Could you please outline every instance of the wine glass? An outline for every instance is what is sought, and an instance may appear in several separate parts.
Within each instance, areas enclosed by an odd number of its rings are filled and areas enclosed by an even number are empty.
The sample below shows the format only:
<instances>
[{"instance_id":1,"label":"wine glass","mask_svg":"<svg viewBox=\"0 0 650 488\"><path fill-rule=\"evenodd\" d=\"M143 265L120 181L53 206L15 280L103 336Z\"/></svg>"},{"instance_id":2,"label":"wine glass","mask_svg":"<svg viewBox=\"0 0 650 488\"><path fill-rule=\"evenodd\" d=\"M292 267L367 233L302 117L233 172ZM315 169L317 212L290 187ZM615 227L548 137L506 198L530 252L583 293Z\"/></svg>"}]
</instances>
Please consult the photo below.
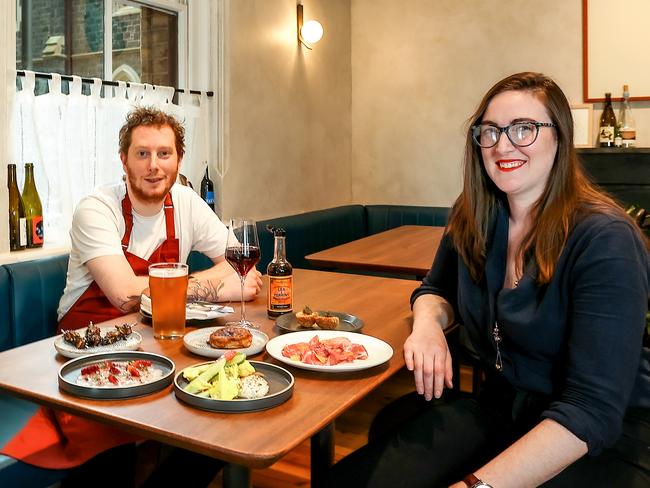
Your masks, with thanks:
<instances>
[{"instance_id":1,"label":"wine glass","mask_svg":"<svg viewBox=\"0 0 650 488\"><path fill-rule=\"evenodd\" d=\"M225 254L225 258L228 262L235 270L239 276L241 284L241 318L239 322L230 322L225 325L232 325L253 328L258 328L260 327L246 320L245 313L244 288L245 278L248 273L260 259L260 250L255 220L240 218L232 218L229 223L229 229Z\"/></svg>"}]
</instances>

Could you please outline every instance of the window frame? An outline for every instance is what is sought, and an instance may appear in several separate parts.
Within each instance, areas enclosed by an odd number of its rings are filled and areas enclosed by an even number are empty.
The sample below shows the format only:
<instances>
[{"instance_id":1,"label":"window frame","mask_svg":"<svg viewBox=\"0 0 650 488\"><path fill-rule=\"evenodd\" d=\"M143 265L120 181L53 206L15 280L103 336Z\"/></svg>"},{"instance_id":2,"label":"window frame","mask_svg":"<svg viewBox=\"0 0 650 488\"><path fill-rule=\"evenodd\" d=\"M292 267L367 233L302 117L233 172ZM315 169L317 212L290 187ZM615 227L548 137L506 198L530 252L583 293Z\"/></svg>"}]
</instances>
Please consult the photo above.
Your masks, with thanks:
<instances>
[{"instance_id":1,"label":"window frame","mask_svg":"<svg viewBox=\"0 0 650 488\"><path fill-rule=\"evenodd\" d=\"M0 40L5 40L0 47L0 69L4 69L4 76L0 75L0 158L5 161L10 161L10 120L16 73L16 34L19 20L16 1L0 2ZM211 41L205 42L205 39L211 39L210 25L207 32L198 33L199 44L189 39L188 24L190 20L188 11L187 0L125 0L129 3L154 8L178 14L178 34L177 87L183 88L188 86L188 82L198 81L190 73L193 63L209 61L209 56L202 57L210 53ZM0 264L37 259L45 256L69 252L68 248L43 248L10 253L9 244L9 225L0 225ZM193 17L199 12L211 19L211 3L204 2L193 4ZM8 201L4 197L0 202L0 215L8 216ZM7 187L7 170L0 171L0 187ZM219 10L223 9L223 0L217 0L216 4ZM112 7L110 0L106 0L105 5ZM108 45L112 47L112 24L111 27L111 41ZM112 79L112 70L109 77L103 79ZM201 80L203 85L209 80ZM106 14L103 19L106 23ZM5 222L4 217L0 222Z\"/></svg>"}]
</instances>

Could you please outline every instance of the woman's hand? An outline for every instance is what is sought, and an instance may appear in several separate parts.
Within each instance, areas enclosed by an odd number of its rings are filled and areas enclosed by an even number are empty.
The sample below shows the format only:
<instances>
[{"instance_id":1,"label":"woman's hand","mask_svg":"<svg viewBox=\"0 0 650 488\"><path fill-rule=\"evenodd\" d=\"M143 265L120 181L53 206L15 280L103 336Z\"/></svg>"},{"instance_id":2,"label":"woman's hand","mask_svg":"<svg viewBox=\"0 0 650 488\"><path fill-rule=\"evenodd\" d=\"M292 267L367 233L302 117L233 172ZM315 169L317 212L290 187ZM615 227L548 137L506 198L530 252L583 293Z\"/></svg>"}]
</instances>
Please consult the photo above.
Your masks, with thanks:
<instances>
[{"instance_id":1,"label":"woman's hand","mask_svg":"<svg viewBox=\"0 0 650 488\"><path fill-rule=\"evenodd\" d=\"M407 339L404 346L404 356L407 368L414 373L415 386L419 394L423 394L426 400L441 397L444 387L452 388L452 359L444 333L443 327L449 324L453 318L453 312L449 304L439 297L431 295L425 295L418 298L414 304L414 318L413 331Z\"/></svg>"}]
</instances>

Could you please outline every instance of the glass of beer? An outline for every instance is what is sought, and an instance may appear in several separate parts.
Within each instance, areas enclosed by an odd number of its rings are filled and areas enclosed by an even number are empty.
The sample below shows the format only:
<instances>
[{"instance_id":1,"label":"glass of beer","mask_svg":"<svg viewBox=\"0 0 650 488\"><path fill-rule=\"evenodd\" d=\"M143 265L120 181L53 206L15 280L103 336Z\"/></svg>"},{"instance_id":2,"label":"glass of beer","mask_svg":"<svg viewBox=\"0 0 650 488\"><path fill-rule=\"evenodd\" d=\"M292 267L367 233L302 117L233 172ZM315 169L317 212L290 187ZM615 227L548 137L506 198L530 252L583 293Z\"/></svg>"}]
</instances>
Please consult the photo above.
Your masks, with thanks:
<instances>
[{"instance_id":1,"label":"glass of beer","mask_svg":"<svg viewBox=\"0 0 650 488\"><path fill-rule=\"evenodd\" d=\"M155 339L174 339L183 337L185 331L186 305L188 281L188 265L179 263L157 263L149 266L149 284L151 299L153 331Z\"/></svg>"}]
</instances>

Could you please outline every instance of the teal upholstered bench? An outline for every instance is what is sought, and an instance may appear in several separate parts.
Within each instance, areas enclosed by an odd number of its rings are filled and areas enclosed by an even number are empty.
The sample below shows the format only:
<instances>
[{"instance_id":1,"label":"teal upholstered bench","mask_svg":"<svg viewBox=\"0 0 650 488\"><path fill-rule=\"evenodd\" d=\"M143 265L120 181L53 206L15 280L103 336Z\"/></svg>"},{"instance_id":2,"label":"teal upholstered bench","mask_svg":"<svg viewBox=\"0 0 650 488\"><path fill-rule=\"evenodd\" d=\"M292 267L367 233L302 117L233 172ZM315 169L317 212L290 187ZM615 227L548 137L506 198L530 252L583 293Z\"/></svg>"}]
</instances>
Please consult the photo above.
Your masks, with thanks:
<instances>
[{"instance_id":1,"label":"teal upholstered bench","mask_svg":"<svg viewBox=\"0 0 650 488\"><path fill-rule=\"evenodd\" d=\"M4 265L0 267L0 324L0 344L3 350L12 347L16 347L54 335L56 331L58 303L64 289L67 270L68 256L64 255ZM5 456L0 456L0 486L12 487L16 486L47 487L63 479L67 472L60 470L50 470L38 468L14 460ZM36 404L0 393L0 445L3 445L17 433L38 408Z\"/></svg>"},{"instance_id":2,"label":"teal upholstered bench","mask_svg":"<svg viewBox=\"0 0 650 488\"><path fill-rule=\"evenodd\" d=\"M348 205L271 219L258 222L258 234L262 255L258 269L265 272L267 265L273 258L274 239L271 233L266 230L267 225L284 228L286 232L286 242L287 260L296 268L311 268L310 264L305 260L304 256L311 253L364 237L366 233L366 226L365 211L363 205Z\"/></svg>"},{"instance_id":3,"label":"teal upholstered bench","mask_svg":"<svg viewBox=\"0 0 650 488\"><path fill-rule=\"evenodd\" d=\"M3 351L12 347L13 347L11 319L11 311L9 306L10 286L9 275L6 269L2 266L0 266L0 351Z\"/></svg>"},{"instance_id":4,"label":"teal upholstered bench","mask_svg":"<svg viewBox=\"0 0 650 488\"><path fill-rule=\"evenodd\" d=\"M367 225L367 235L371 235L404 225L442 226L446 226L450 210L450 208L446 207L405 206L401 205L365 205Z\"/></svg>"}]
</instances>

